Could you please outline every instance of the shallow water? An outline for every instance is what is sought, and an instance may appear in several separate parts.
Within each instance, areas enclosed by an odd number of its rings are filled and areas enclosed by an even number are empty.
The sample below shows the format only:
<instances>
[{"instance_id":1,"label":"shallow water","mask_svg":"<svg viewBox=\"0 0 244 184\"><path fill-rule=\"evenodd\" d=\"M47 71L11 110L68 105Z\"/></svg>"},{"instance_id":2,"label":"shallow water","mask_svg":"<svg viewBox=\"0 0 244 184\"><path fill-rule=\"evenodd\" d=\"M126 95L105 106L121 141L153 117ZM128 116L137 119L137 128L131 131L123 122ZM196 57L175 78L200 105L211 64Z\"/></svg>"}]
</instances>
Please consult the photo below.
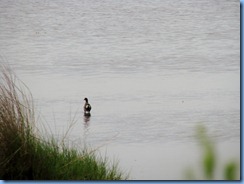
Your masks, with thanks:
<instances>
[{"instance_id":1,"label":"shallow water","mask_svg":"<svg viewBox=\"0 0 244 184\"><path fill-rule=\"evenodd\" d=\"M71 130L68 138L77 146L87 144L94 148L107 149L108 155L118 157L125 170L132 168L132 179L180 179L182 174L178 169L175 174L171 168L166 176L159 173L160 164L153 164L160 160L173 160L160 165L164 168L170 168L174 163L175 157L180 158L175 152L182 152L185 156L181 164L179 158L177 164L182 165L193 157L197 160L198 148L189 146L196 142L195 131L197 124L204 124L210 135L218 144L225 145L226 150L231 149L235 158L240 159L240 22L240 7L239 2L226 0L182 1L147 1L127 0L116 2L109 0L73 1L49 1L21 0L13 1L1 0L0 5L0 25L0 49L1 62L7 62L30 89L33 95L40 120L51 131L54 136L61 137L70 125L74 117L76 123ZM92 106L92 115L88 122L83 119L83 98L87 96ZM148 156L153 148L157 149L158 154L149 161ZM220 157L225 158L228 151L220 152ZM136 164L130 160L139 156ZM189 145L188 149L183 149L181 145ZM170 150L165 155L165 150ZM150 168L151 173L145 168Z\"/></svg>"}]
</instances>

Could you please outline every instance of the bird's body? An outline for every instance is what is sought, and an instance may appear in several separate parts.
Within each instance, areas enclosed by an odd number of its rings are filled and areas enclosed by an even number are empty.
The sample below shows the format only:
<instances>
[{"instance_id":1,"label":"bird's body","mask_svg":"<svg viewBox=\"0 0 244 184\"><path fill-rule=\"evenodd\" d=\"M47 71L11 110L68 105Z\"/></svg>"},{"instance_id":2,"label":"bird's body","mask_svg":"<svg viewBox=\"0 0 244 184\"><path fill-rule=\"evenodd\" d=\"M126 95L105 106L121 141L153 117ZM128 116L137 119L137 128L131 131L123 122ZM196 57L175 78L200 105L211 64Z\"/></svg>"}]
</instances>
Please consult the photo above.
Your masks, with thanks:
<instances>
[{"instance_id":1,"label":"bird's body","mask_svg":"<svg viewBox=\"0 0 244 184\"><path fill-rule=\"evenodd\" d=\"M87 98L83 99L85 100L84 109L84 115L86 115L90 116L90 112L92 108L90 104L88 103L88 99Z\"/></svg>"}]
</instances>

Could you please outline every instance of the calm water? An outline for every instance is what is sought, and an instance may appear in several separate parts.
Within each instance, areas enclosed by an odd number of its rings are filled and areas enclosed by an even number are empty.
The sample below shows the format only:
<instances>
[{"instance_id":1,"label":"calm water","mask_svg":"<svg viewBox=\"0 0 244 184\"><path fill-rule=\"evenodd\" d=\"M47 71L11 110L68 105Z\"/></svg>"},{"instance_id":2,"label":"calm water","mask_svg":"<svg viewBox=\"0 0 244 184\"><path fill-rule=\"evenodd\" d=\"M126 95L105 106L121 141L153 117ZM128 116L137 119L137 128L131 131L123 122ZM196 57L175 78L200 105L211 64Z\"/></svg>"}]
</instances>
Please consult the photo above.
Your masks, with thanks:
<instances>
[{"instance_id":1,"label":"calm water","mask_svg":"<svg viewBox=\"0 0 244 184\"><path fill-rule=\"evenodd\" d=\"M193 144L197 141L194 137L195 129L198 124L204 124L210 135L218 144L220 158L231 156L240 159L240 20L240 5L239 1L221 0L206 0L200 1L188 0L179 2L174 0L125 0L121 1L103 0L38 1L34 0L0 0L0 52L1 62L7 62L30 89L34 97L39 119L57 137L62 136L69 126L74 118L77 122L70 131L69 138L77 146L87 144L94 148L100 147L106 151L109 156L118 158L124 170L131 172L131 179L181 179L182 169L187 164L195 163L198 158L199 150ZM84 121L82 111L84 97L88 97L92 107L92 116L88 122ZM176 162L183 167L176 171L174 166ZM180 154L185 155L184 160Z\"/></svg>"}]
</instances>

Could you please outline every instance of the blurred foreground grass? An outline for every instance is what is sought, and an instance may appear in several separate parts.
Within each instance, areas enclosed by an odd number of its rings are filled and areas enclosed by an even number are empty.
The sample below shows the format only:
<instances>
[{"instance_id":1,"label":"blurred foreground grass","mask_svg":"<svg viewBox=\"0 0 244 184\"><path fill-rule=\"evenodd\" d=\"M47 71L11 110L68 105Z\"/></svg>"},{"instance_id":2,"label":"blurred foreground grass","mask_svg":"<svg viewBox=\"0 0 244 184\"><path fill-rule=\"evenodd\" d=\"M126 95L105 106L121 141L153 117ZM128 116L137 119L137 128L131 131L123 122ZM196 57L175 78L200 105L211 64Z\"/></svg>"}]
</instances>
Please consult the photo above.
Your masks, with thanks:
<instances>
[{"instance_id":1,"label":"blurred foreground grass","mask_svg":"<svg viewBox=\"0 0 244 184\"><path fill-rule=\"evenodd\" d=\"M200 180L198 179L205 180L214 180L215 178L215 174L217 170L217 159L218 155L216 154L215 145L214 143L207 134L206 128L204 126L200 125L198 127L197 125L196 135L198 141L201 147L202 151L201 165L203 178L199 177L197 177L195 173L191 170L188 170L186 174L186 179L193 180ZM223 176L222 180L240 180L239 175L240 175L239 170L239 163L235 160L228 160L222 168L221 172L222 172Z\"/></svg>"}]
</instances>

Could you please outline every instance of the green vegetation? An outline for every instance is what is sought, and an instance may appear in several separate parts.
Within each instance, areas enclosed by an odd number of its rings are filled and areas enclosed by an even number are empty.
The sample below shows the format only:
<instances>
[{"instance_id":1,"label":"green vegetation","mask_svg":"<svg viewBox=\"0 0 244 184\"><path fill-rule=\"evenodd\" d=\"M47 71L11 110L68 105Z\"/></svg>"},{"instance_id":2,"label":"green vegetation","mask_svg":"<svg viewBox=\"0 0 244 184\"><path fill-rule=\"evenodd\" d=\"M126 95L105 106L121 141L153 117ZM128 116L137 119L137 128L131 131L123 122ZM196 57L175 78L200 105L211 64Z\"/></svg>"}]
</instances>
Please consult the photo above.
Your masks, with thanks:
<instances>
[{"instance_id":1,"label":"green vegetation","mask_svg":"<svg viewBox=\"0 0 244 184\"><path fill-rule=\"evenodd\" d=\"M215 147L212 140L209 137L206 132L206 128L202 126L198 126L197 129L197 138L203 150L203 154L201 162L202 170L204 176L205 177L201 179L208 180L214 180L214 178L216 170L217 160L217 156L215 152ZM238 163L235 161L230 161L228 162L227 162L223 169L223 180L238 180ZM196 180L200 178L195 177L194 173L192 171L188 171L187 175L187 179L188 179Z\"/></svg>"},{"instance_id":2,"label":"green vegetation","mask_svg":"<svg viewBox=\"0 0 244 184\"><path fill-rule=\"evenodd\" d=\"M64 144L60 145L51 137L49 141L43 138L37 133L38 131L35 125L36 121L35 120L32 96L26 94L30 94L27 87L16 78L8 69L4 68L1 72L0 77L0 154L0 180L27 180L31 179L38 180L117 180L124 179L121 172L117 170L117 165L108 166L108 160L96 156L94 152L90 152L86 150L78 151L74 149L68 148ZM19 85L17 86L17 81Z\"/></svg>"}]
</instances>

